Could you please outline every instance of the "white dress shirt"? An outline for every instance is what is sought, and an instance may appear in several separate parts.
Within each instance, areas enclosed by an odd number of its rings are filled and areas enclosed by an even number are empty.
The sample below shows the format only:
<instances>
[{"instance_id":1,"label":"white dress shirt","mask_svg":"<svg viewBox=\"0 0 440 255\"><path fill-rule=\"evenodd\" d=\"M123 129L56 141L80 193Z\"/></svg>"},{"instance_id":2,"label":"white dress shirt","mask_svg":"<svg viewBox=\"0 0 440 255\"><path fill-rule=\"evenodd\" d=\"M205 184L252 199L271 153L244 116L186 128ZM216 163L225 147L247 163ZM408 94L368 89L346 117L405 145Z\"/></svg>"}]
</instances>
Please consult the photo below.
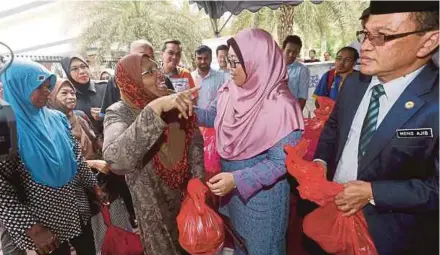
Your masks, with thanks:
<instances>
[{"instance_id":1,"label":"white dress shirt","mask_svg":"<svg viewBox=\"0 0 440 255\"><path fill-rule=\"evenodd\" d=\"M411 73L382 84L376 75L373 77L369 86L361 101L354 118L341 157L339 161L333 181L340 183L345 183L349 181L357 180L358 166L358 149L361 131L364 119L367 113L371 97L373 85L383 84L384 89L386 94L379 98L380 105L376 129L378 128L385 117L394 104L403 92L422 70L424 66Z\"/></svg>"}]
</instances>

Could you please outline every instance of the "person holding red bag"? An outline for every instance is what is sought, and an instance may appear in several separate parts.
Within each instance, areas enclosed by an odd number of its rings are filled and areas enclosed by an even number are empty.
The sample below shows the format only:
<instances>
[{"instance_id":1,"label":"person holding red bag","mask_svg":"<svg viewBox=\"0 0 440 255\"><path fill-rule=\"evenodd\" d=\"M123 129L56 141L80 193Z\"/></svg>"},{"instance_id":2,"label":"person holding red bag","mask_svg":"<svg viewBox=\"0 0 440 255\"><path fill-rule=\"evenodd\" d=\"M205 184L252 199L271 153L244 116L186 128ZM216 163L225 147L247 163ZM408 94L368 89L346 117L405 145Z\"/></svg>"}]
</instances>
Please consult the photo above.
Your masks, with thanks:
<instances>
[{"instance_id":1,"label":"person holding red bag","mask_svg":"<svg viewBox=\"0 0 440 255\"><path fill-rule=\"evenodd\" d=\"M330 180L343 184L343 190L334 199L335 206L347 217L351 217L362 210L370 233L379 254L394 255L421 254L426 255L439 254L439 98L439 69L431 60L433 54L438 51L439 39L439 1L370 1L371 14L362 31L357 32L358 39L361 44L361 73L368 76L349 77L342 88L334 109L322 132L315 156L315 160L324 167Z\"/></svg>"},{"instance_id":2,"label":"person holding red bag","mask_svg":"<svg viewBox=\"0 0 440 255\"><path fill-rule=\"evenodd\" d=\"M208 180L207 185L213 193L222 197L220 212L230 218L233 228L244 240L249 255L286 255L286 237L289 209L289 185L286 176L284 145L294 145L300 140L304 126L300 105L290 92L287 85L287 71L282 51L268 32L260 29L245 29L226 42L230 47L228 59L231 67L231 80L226 82L219 91L217 105L209 108L195 108L199 122L208 127L215 127L217 149L221 157L222 172ZM236 243L233 254L246 254Z\"/></svg>"},{"instance_id":3,"label":"person holding red bag","mask_svg":"<svg viewBox=\"0 0 440 255\"><path fill-rule=\"evenodd\" d=\"M143 248L145 254L165 255L179 255L183 252L179 244L176 218L180 209L182 200L182 192L187 181L191 178L204 178L203 140L199 131L195 117L192 112L193 102L192 94L199 89L195 88L182 92L170 94L164 82L163 74L154 60L147 55L141 54L131 54L122 58L118 63L116 69L116 82L120 89L122 100L109 107L106 112L104 122L104 135L103 156L106 161L110 163L112 172L126 176L127 183L132 194L140 229Z\"/></svg>"}]
</instances>

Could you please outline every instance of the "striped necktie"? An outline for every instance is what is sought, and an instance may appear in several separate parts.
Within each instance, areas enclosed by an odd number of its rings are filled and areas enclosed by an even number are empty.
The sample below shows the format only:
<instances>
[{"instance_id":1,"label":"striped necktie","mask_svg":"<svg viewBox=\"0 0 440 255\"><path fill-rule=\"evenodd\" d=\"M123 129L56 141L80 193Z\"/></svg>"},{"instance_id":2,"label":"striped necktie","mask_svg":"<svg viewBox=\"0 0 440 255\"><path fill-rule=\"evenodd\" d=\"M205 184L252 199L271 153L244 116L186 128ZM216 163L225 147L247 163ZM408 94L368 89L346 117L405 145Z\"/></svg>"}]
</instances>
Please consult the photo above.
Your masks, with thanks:
<instances>
[{"instance_id":1,"label":"striped necktie","mask_svg":"<svg viewBox=\"0 0 440 255\"><path fill-rule=\"evenodd\" d=\"M358 161L360 161L365 154L368 145L376 129L379 112L380 103L379 99L382 95L386 95L382 84L378 84L372 88L372 93L368 109L362 126L359 143L358 154Z\"/></svg>"}]
</instances>

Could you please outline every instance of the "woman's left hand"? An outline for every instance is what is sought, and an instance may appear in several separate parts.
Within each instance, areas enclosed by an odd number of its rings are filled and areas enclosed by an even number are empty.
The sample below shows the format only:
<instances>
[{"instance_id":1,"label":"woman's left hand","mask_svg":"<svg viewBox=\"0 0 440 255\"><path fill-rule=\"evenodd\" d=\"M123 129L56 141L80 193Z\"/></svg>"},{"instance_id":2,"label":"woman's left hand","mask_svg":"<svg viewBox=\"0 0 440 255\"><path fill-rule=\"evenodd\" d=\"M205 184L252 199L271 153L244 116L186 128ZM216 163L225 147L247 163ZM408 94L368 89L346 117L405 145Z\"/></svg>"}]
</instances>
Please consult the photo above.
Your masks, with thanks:
<instances>
[{"instance_id":1,"label":"woman's left hand","mask_svg":"<svg viewBox=\"0 0 440 255\"><path fill-rule=\"evenodd\" d=\"M232 173L219 173L210 179L207 183L207 185L214 194L218 196L225 196L235 188L235 182L234 177Z\"/></svg>"}]
</instances>

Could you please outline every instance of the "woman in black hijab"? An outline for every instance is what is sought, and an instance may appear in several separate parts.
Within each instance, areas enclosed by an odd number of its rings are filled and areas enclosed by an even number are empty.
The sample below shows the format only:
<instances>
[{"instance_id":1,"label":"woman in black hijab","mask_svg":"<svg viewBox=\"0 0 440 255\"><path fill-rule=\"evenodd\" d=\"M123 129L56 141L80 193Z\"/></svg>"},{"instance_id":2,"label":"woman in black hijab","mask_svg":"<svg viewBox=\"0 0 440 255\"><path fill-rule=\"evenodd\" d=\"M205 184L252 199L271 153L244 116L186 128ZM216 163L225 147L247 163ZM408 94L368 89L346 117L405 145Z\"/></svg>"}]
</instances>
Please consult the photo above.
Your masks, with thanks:
<instances>
[{"instance_id":1,"label":"woman in black hijab","mask_svg":"<svg viewBox=\"0 0 440 255\"><path fill-rule=\"evenodd\" d=\"M91 80L91 72L87 63L83 58L77 55L73 55L68 57L64 57L61 62L62 67L67 76L67 77L74 86L76 90L77 104L76 109L84 112L91 119L94 126L100 135L103 129L102 124L103 117L99 115L100 109L107 85L107 81L97 81Z\"/></svg>"}]
</instances>

